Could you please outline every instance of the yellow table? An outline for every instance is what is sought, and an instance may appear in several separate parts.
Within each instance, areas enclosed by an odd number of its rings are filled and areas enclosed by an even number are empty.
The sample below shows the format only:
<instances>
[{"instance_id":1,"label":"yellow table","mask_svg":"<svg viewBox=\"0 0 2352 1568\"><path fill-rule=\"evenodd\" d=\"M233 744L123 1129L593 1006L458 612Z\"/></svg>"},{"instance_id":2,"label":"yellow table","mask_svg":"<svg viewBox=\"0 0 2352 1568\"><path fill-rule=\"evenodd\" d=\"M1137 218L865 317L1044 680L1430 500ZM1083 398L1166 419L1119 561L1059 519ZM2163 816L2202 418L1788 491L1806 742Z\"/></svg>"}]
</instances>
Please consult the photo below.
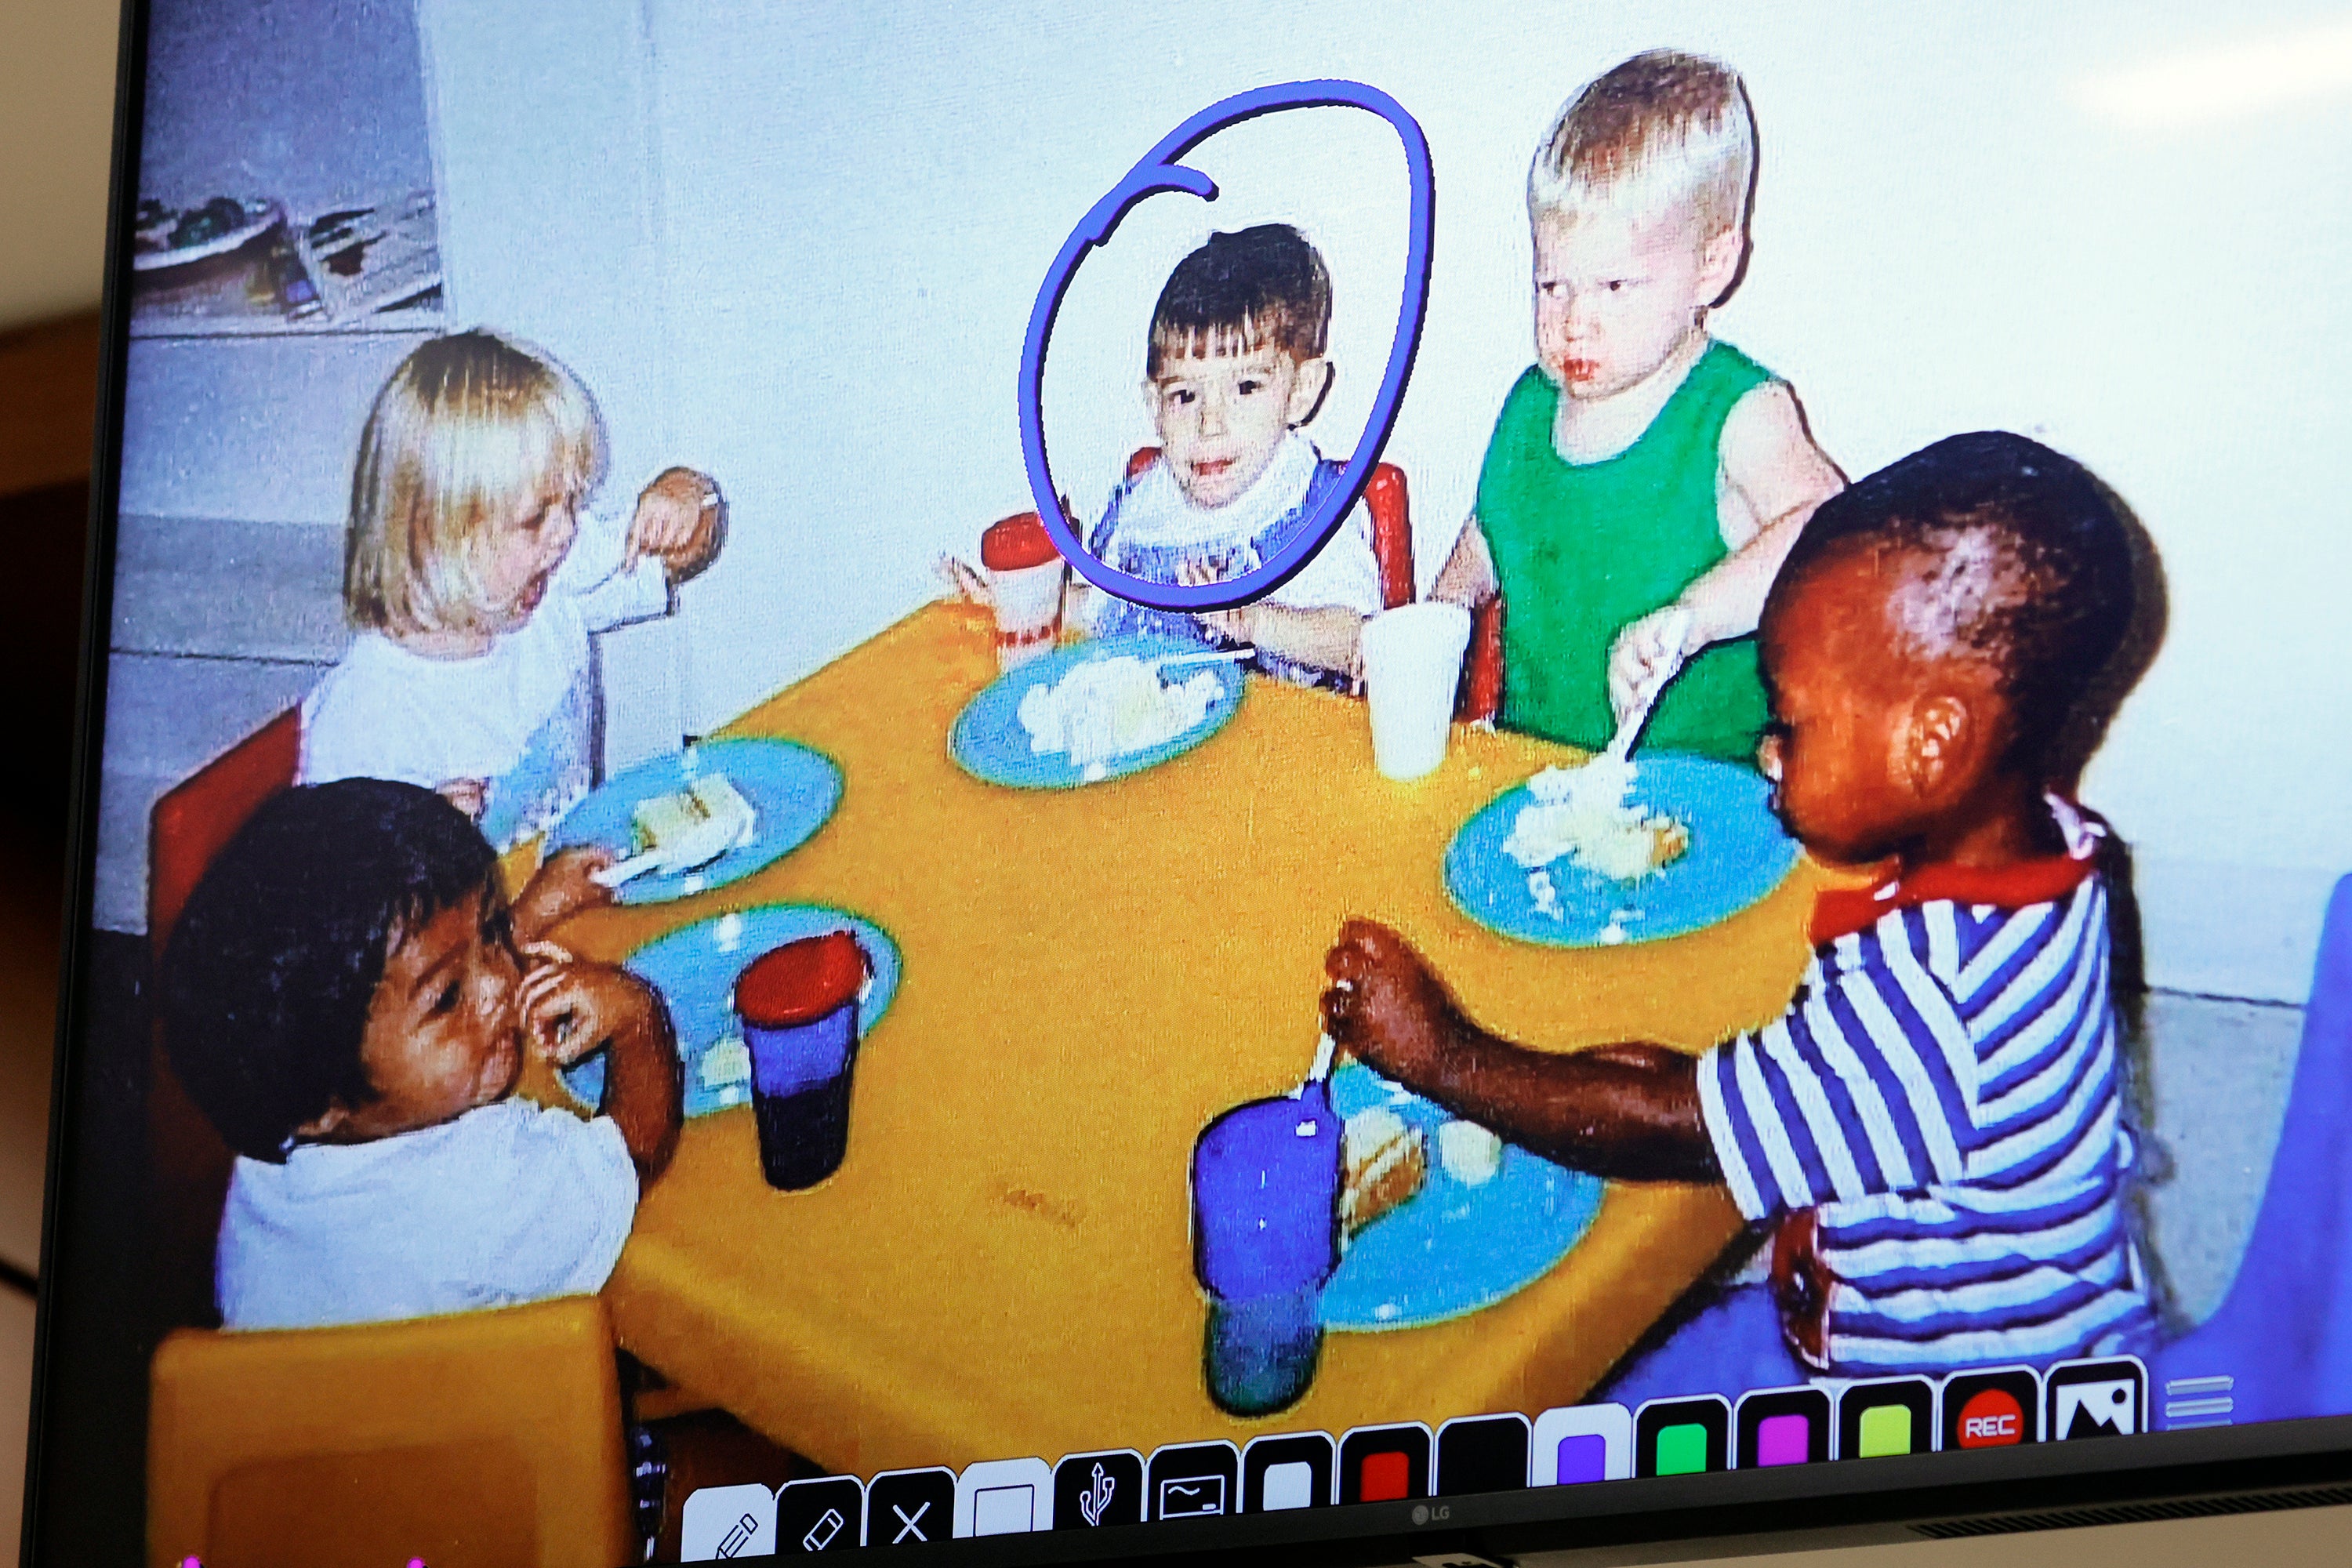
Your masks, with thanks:
<instances>
[{"instance_id":1,"label":"yellow table","mask_svg":"<svg viewBox=\"0 0 2352 1568\"><path fill-rule=\"evenodd\" d=\"M1451 836L1477 805L1567 752L1524 737L1462 731L1438 773L1409 785L1376 774L1360 702L1256 680L1225 731L1174 763L1106 786L1048 794L994 789L961 774L946 753L952 717L994 674L987 625L966 608L922 610L744 717L737 732L793 737L835 757L847 781L838 815L810 844L755 878L686 902L585 915L566 933L583 951L614 957L658 932L723 910L777 900L838 904L887 928L904 951L902 988L858 1058L849 1153L837 1176L806 1194L765 1187L748 1108L690 1122L671 1171L647 1194L606 1298L624 1346L784 1444L841 1471L859 1471L1216 1437L1548 1407L1580 1396L1727 1245L1738 1219L1719 1188L1614 1185L1584 1241L1533 1287L1466 1320L1388 1333L1329 1335L1314 1387L1291 1409L1255 1424L1223 1415L1206 1397L1201 1368L1204 1308L1191 1270L1187 1163L1198 1131L1232 1104L1294 1088L1315 1052L1322 956L1345 915L1384 919L1421 946L1481 1021L1512 1037L1559 1048L1631 1037L1698 1047L1781 1009L1807 957L1802 928L1824 875L1806 861L1771 898L1710 931L1663 943L1571 953L1513 944L1470 923L1446 901L1438 868Z\"/></svg>"}]
</instances>

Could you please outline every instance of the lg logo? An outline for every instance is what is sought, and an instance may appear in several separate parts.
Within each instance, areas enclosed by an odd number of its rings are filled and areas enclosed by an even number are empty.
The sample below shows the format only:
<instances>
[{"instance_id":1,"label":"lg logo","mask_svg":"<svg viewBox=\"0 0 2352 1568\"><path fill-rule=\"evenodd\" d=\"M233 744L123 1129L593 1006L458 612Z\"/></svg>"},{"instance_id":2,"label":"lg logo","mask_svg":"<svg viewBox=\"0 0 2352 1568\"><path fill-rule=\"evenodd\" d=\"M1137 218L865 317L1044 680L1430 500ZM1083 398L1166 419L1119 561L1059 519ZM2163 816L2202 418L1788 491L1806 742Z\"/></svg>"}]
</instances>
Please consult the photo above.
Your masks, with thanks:
<instances>
[{"instance_id":1,"label":"lg logo","mask_svg":"<svg viewBox=\"0 0 2352 1568\"><path fill-rule=\"evenodd\" d=\"M1449 1506L1441 1504L1436 1506L1416 1505L1411 1512L1412 1522L1417 1526L1435 1522L1442 1522L1449 1519L1451 1511Z\"/></svg>"}]
</instances>

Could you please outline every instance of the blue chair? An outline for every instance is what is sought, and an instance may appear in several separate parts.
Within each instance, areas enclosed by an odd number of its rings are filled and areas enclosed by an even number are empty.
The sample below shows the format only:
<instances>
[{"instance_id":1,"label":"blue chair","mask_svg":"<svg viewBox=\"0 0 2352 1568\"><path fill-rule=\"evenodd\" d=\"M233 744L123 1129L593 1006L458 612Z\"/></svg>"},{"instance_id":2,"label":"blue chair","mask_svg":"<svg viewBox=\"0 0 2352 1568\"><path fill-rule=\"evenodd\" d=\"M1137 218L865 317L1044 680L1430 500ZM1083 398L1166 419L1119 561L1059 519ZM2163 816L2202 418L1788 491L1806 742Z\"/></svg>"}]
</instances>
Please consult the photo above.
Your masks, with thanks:
<instances>
[{"instance_id":1,"label":"blue chair","mask_svg":"<svg viewBox=\"0 0 2352 1568\"><path fill-rule=\"evenodd\" d=\"M2352 1413L2352 876L2335 888L2327 910L2284 1123L2258 1216L2230 1292L2212 1319L2154 1353L2150 1367L2159 1430Z\"/></svg>"}]
</instances>

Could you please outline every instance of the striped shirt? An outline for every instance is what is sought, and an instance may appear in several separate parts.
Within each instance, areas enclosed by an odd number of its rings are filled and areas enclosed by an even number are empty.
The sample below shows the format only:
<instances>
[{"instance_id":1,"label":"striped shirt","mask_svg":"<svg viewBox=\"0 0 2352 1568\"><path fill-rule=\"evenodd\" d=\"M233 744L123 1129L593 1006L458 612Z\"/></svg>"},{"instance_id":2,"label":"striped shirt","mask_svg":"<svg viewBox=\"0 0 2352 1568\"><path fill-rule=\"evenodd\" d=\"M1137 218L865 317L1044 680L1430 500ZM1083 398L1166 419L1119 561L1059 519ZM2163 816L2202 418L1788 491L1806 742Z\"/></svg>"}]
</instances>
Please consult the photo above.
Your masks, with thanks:
<instances>
[{"instance_id":1,"label":"striped shirt","mask_svg":"<svg viewBox=\"0 0 2352 1568\"><path fill-rule=\"evenodd\" d=\"M1790 1333L1806 1357L1843 1376L2101 1354L2153 1324L2123 1199L2135 1150L2123 1119L2118 1035L2110 1002L2105 886L2091 869L2086 837L2073 856L1990 875L1943 867L1877 893L1877 917L1860 928L1825 933L1789 1011L1769 1027L1716 1047L1702 1061L1698 1080L1706 1125L1731 1194L1750 1221L1811 1209L1820 1321Z\"/></svg>"}]
</instances>

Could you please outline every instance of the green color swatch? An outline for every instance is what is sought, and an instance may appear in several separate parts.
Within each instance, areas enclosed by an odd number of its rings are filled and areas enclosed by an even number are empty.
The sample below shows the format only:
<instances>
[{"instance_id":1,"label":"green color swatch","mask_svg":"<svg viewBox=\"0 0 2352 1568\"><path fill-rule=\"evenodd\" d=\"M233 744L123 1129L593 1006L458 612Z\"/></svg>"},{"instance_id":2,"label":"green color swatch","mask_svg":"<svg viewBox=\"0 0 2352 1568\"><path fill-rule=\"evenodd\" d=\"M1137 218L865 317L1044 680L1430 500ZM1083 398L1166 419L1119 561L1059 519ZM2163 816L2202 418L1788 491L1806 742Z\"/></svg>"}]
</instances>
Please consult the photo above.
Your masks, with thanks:
<instances>
[{"instance_id":1,"label":"green color swatch","mask_svg":"<svg viewBox=\"0 0 2352 1568\"><path fill-rule=\"evenodd\" d=\"M1865 1458L1909 1454L1913 1452L1912 1412L1906 1405L1885 1405L1866 1409L1860 1417L1857 1457Z\"/></svg>"},{"instance_id":2,"label":"green color swatch","mask_svg":"<svg viewBox=\"0 0 2352 1568\"><path fill-rule=\"evenodd\" d=\"M1702 1473L1707 1468L1707 1429L1702 1423L1687 1423L1661 1428L1657 1433L1655 1473L1660 1476Z\"/></svg>"}]
</instances>

